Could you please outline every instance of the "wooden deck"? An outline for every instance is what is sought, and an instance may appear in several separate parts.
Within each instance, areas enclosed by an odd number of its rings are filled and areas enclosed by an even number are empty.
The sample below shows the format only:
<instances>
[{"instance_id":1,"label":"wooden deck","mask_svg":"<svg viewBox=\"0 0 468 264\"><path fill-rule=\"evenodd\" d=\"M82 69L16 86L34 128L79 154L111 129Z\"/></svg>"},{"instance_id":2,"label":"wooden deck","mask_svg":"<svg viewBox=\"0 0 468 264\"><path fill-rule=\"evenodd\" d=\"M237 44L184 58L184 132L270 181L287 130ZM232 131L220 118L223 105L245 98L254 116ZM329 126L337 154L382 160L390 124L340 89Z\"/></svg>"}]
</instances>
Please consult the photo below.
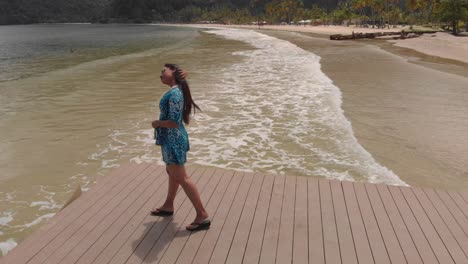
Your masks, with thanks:
<instances>
[{"instance_id":1,"label":"wooden deck","mask_svg":"<svg viewBox=\"0 0 468 264\"><path fill-rule=\"evenodd\" d=\"M167 179L164 167L145 164L140 165L126 164L106 177L93 188L60 212L44 226L2 259L0 263L28 264L43 263L184 263L348 263L455 263L468 264L468 193L324 180L314 178L264 175L205 168L189 168L189 172L199 189L212 219L211 230L191 233L184 228L195 216L191 203L183 192L176 197L176 214L171 218L154 217L149 214L151 208L162 203L166 195Z\"/></svg>"}]
</instances>

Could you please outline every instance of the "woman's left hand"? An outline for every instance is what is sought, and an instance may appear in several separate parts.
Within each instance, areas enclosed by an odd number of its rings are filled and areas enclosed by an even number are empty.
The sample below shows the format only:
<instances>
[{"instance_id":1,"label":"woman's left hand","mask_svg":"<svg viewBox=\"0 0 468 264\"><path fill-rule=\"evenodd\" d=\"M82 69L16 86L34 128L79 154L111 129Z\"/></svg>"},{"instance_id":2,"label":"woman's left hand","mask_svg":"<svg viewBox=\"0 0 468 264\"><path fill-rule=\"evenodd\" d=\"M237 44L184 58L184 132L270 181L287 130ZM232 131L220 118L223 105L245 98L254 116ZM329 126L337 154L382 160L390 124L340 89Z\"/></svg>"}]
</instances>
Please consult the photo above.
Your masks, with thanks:
<instances>
[{"instance_id":1,"label":"woman's left hand","mask_svg":"<svg viewBox=\"0 0 468 264\"><path fill-rule=\"evenodd\" d=\"M187 75L188 75L187 72L182 69L179 68L180 72L180 76L182 79L186 79Z\"/></svg>"},{"instance_id":2,"label":"woman's left hand","mask_svg":"<svg viewBox=\"0 0 468 264\"><path fill-rule=\"evenodd\" d=\"M152 127L154 128L158 128L159 124L159 120L154 120L152 123Z\"/></svg>"}]
</instances>

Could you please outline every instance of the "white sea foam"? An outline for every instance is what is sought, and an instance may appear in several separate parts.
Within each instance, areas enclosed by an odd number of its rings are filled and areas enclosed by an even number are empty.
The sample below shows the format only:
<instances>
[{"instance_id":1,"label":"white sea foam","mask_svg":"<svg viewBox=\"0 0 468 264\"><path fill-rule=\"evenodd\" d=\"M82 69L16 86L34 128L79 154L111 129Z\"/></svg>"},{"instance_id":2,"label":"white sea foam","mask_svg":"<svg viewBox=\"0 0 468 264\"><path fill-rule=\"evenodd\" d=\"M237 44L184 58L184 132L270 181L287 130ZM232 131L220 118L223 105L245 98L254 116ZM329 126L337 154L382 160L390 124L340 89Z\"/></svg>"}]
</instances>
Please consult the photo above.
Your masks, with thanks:
<instances>
[{"instance_id":1,"label":"white sea foam","mask_svg":"<svg viewBox=\"0 0 468 264\"><path fill-rule=\"evenodd\" d=\"M10 211L4 211L0 217L0 226L5 226L9 224L13 219L14 213Z\"/></svg>"},{"instance_id":2,"label":"white sea foam","mask_svg":"<svg viewBox=\"0 0 468 264\"><path fill-rule=\"evenodd\" d=\"M17 244L15 240L10 238L10 239L7 240L3 242L0 242L0 249L2 253L3 256L7 254L10 251L17 246Z\"/></svg>"},{"instance_id":3,"label":"white sea foam","mask_svg":"<svg viewBox=\"0 0 468 264\"><path fill-rule=\"evenodd\" d=\"M40 216L31 222L20 225L13 226L16 228L24 229L25 228L29 228L38 224L45 220L46 220L53 217L56 214L54 213L51 213Z\"/></svg>"},{"instance_id":4,"label":"white sea foam","mask_svg":"<svg viewBox=\"0 0 468 264\"><path fill-rule=\"evenodd\" d=\"M30 208L31 207L41 206L39 208L40 211L45 210L58 209L62 207L54 202L46 201L35 201L30 204Z\"/></svg>"},{"instance_id":5,"label":"white sea foam","mask_svg":"<svg viewBox=\"0 0 468 264\"><path fill-rule=\"evenodd\" d=\"M210 30L209 32L229 39L242 41L251 45L257 49L236 52L232 55L245 57L243 61L222 70L222 77L215 85L214 91L203 98L204 113L196 117L198 126L190 127L192 150L191 160L198 164L245 170L260 170L270 172L297 172L301 174L321 176L328 178L354 180L401 185L407 185L391 171L377 163L374 159L358 142L354 136L350 122L346 119L341 108L341 92L321 70L320 57L304 50L288 42L253 31L232 29ZM224 114L219 117L219 110Z\"/></svg>"},{"instance_id":6,"label":"white sea foam","mask_svg":"<svg viewBox=\"0 0 468 264\"><path fill-rule=\"evenodd\" d=\"M407 185L391 171L377 163L374 159L356 140L350 123L345 117L341 108L341 92L320 69L320 57L304 50L288 42L249 30L226 29L209 31L210 33L230 39L246 42L256 48L234 52L232 56L238 56L242 58L240 62L224 68L217 68L215 73L203 72L204 76L213 80L213 84L204 90L197 90L197 103L204 109L194 116L195 121L187 128L190 135L191 150L189 154L189 163L246 171L259 171L271 173L308 175L345 180L351 180L402 185ZM162 164L159 149L154 146L153 129L146 129L149 119L138 117L136 123L128 124L128 128L109 132L110 142L97 146L97 151L88 157L92 160L100 161L102 170L115 166L124 158L138 163L147 162Z\"/></svg>"}]
</instances>

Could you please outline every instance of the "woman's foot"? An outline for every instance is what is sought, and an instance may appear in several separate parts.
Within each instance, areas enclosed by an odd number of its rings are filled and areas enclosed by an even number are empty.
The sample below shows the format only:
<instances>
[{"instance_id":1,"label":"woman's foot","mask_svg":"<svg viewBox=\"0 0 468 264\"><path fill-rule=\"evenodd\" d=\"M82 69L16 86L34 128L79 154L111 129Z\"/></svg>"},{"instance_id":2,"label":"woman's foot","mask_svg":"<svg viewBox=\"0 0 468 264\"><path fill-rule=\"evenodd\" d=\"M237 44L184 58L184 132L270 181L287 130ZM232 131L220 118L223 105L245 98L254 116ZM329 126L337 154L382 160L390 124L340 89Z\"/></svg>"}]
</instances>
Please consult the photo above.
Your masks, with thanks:
<instances>
[{"instance_id":1,"label":"woman's foot","mask_svg":"<svg viewBox=\"0 0 468 264\"><path fill-rule=\"evenodd\" d=\"M172 216L174 212L174 210L175 209L166 207L162 206L164 207L157 208L150 211L151 215L158 216Z\"/></svg>"},{"instance_id":2,"label":"woman's foot","mask_svg":"<svg viewBox=\"0 0 468 264\"><path fill-rule=\"evenodd\" d=\"M209 219L207 219L201 222L194 222L190 224L190 225L186 227L186 230L191 231L206 230L210 228L211 222Z\"/></svg>"},{"instance_id":3,"label":"woman's foot","mask_svg":"<svg viewBox=\"0 0 468 264\"><path fill-rule=\"evenodd\" d=\"M187 230L192 231L203 229L207 229L203 227L208 227L208 229L211 222L208 219L209 216L207 212L204 212L204 213L197 215L197 216L191 224L186 227Z\"/></svg>"}]
</instances>

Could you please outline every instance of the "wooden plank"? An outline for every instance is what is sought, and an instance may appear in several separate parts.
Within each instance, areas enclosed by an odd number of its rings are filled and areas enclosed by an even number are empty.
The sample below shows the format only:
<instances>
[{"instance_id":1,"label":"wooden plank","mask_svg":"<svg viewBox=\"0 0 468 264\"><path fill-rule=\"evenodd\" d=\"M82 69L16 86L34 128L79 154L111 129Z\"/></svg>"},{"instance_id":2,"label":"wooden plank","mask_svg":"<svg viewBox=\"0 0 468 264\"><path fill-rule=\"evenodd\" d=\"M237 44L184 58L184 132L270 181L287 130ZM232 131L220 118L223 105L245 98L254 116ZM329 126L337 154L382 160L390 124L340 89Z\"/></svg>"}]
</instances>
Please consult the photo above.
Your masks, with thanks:
<instances>
[{"instance_id":1,"label":"wooden plank","mask_svg":"<svg viewBox=\"0 0 468 264\"><path fill-rule=\"evenodd\" d=\"M402 217L416 247L424 263L439 263L434 253L432 248L419 224L401 191L402 187L392 186L388 186L391 195Z\"/></svg>"},{"instance_id":2,"label":"wooden plank","mask_svg":"<svg viewBox=\"0 0 468 264\"><path fill-rule=\"evenodd\" d=\"M412 191L411 188L402 188L400 189L419 224L432 248L434 252L440 263L454 263L454 262L438 234L432 225L426 214Z\"/></svg>"},{"instance_id":3,"label":"wooden plank","mask_svg":"<svg viewBox=\"0 0 468 264\"><path fill-rule=\"evenodd\" d=\"M375 216L388 253L392 263L407 263L405 257L395 233L394 228L392 224L389 220L389 217L381 200L378 192L374 184L365 184L369 199Z\"/></svg>"},{"instance_id":4,"label":"wooden plank","mask_svg":"<svg viewBox=\"0 0 468 264\"><path fill-rule=\"evenodd\" d=\"M363 220L367 233L373 256L375 263L391 263L389 257L386 247L374 214L364 184L358 183L354 183L354 189Z\"/></svg>"},{"instance_id":5,"label":"wooden plank","mask_svg":"<svg viewBox=\"0 0 468 264\"><path fill-rule=\"evenodd\" d=\"M257 208L257 204L260 194L260 190L263 184L264 176L263 174L259 174L255 173L253 177L254 177L252 185L247 196L247 201L243 208L241 217L237 226L234 237L229 250L225 263L229 264L242 263L244 254L246 249L246 245L248 240L252 225L255 212Z\"/></svg>"},{"instance_id":6,"label":"wooden plank","mask_svg":"<svg viewBox=\"0 0 468 264\"><path fill-rule=\"evenodd\" d=\"M276 255L278 242L280 222L281 216L282 204L284 191L285 177L284 175L277 175L274 180L273 191L271 196L270 207L268 214L263 240L260 256L260 264L267 264L276 263Z\"/></svg>"},{"instance_id":7,"label":"wooden plank","mask_svg":"<svg viewBox=\"0 0 468 264\"><path fill-rule=\"evenodd\" d=\"M433 227L438 234L442 241L444 245L450 254L451 258L457 263L468 263L468 259L465 255L463 251L456 240L452 235L446 224L440 216L436 210L431 202L425 194L420 188L412 188L413 192L415 196L419 201L419 203L425 212L431 223Z\"/></svg>"},{"instance_id":8,"label":"wooden plank","mask_svg":"<svg viewBox=\"0 0 468 264\"><path fill-rule=\"evenodd\" d=\"M309 252L309 263L323 264L325 263L324 246L323 234L322 230L323 226L321 212L320 192L318 179L314 178L307 178L308 190L308 230Z\"/></svg>"},{"instance_id":9,"label":"wooden plank","mask_svg":"<svg viewBox=\"0 0 468 264\"><path fill-rule=\"evenodd\" d=\"M173 221L175 224L175 228L169 229L167 228L153 246L151 250L145 258L143 263L161 263L165 258L165 256L170 246L176 253L174 260L171 262L170 258L165 260L173 263L175 261L179 253L186 241L186 238L192 233L186 230L185 231L185 226L191 223L195 217L195 212L192 204L190 203L187 210L183 213L180 210L175 216ZM211 168L204 173L210 175L211 175L209 180L200 187L200 197L205 205L210 199L222 177L214 177L215 170ZM177 237L176 234L180 234Z\"/></svg>"},{"instance_id":10,"label":"wooden plank","mask_svg":"<svg viewBox=\"0 0 468 264\"><path fill-rule=\"evenodd\" d=\"M63 231L52 239L40 252L30 259L28 263L40 263L44 262L46 258L62 245L74 234L81 228L87 225L87 223L94 220L96 215L98 214L102 217L102 212L107 212L118 204L122 200L141 182L148 176L145 172L149 166L135 168L136 174L130 176L135 179L129 179L130 183L128 185L125 180L125 186L122 185L117 188L113 189L110 195L103 197L103 199L99 201L89 210L85 212Z\"/></svg>"},{"instance_id":11,"label":"wooden plank","mask_svg":"<svg viewBox=\"0 0 468 264\"><path fill-rule=\"evenodd\" d=\"M47 259L47 264L66 263L75 263L82 254L91 247L94 243L114 222L121 215L138 199L142 192L146 192L156 179L163 179L162 175L164 170L161 166L150 166L144 173L146 176L144 181L143 181L121 201L115 203L115 207L108 205L105 210L102 210L94 216L93 221L88 222L70 237L51 255Z\"/></svg>"},{"instance_id":12,"label":"wooden plank","mask_svg":"<svg viewBox=\"0 0 468 264\"><path fill-rule=\"evenodd\" d=\"M458 192L460 195L468 205L468 192L464 191L466 192Z\"/></svg>"},{"instance_id":13,"label":"wooden plank","mask_svg":"<svg viewBox=\"0 0 468 264\"><path fill-rule=\"evenodd\" d=\"M154 194L145 204L130 220L112 239L107 245L103 248L93 246L92 250L88 250L79 260L78 264L87 263L108 263L110 260L125 243L138 227L144 226L144 223L154 220L155 217L149 214L149 211L155 207L163 203L167 193L167 183L168 176L167 173L164 181L157 190L155 188ZM195 170L195 168L191 166L187 168L187 174L192 175ZM178 195L182 189L178 188ZM162 190L166 187L166 191Z\"/></svg>"},{"instance_id":14,"label":"wooden plank","mask_svg":"<svg viewBox=\"0 0 468 264\"><path fill-rule=\"evenodd\" d=\"M309 245L308 244L308 202L307 177L296 177L296 195L295 199L294 222L294 229L293 252L293 263L303 263L307 264L309 259L308 252Z\"/></svg>"},{"instance_id":15,"label":"wooden plank","mask_svg":"<svg viewBox=\"0 0 468 264\"><path fill-rule=\"evenodd\" d=\"M406 226L390 193L387 186L382 184L375 185L376 186L382 200L382 202L388 215L389 220L391 223L398 239L405 256L407 263L416 264L422 264L423 262Z\"/></svg>"},{"instance_id":16,"label":"wooden plank","mask_svg":"<svg viewBox=\"0 0 468 264\"><path fill-rule=\"evenodd\" d=\"M343 192L342 186L340 181L335 180L331 180L330 183L332 193L332 197L334 206L334 210L336 221L337 231L341 256L342 263L348 263L357 264L357 257L350 224Z\"/></svg>"},{"instance_id":17,"label":"wooden plank","mask_svg":"<svg viewBox=\"0 0 468 264\"><path fill-rule=\"evenodd\" d=\"M180 225L178 231L174 235L173 240L168 244L166 252L161 257L159 262L160 264L169 263L175 263L179 255L183 249L186 243L189 238L193 233L186 230L185 226L190 224L196 216L196 212L192 209L189 215L186 219L184 224L181 227ZM207 201L205 203L206 210L210 215L212 213L210 204L217 203L220 201L213 201L213 199L219 199L219 190L224 189L227 185L228 180L223 177L223 170L215 170L208 185L212 186L206 186L204 193L206 197L202 197L203 201ZM205 232L194 232L197 233L207 233ZM157 256L153 258L157 260Z\"/></svg>"},{"instance_id":18,"label":"wooden plank","mask_svg":"<svg viewBox=\"0 0 468 264\"><path fill-rule=\"evenodd\" d=\"M241 172L237 172L231 177L233 178L227 190L223 197L219 207L212 219L215 224L211 226L209 230L206 233L193 259L192 263L208 263L211 257L213 251L215 247L222 229L226 222L226 217L230 211L230 209L235 201L239 199L234 198L250 184L251 177L244 177L245 174ZM178 262L184 264L189 262L183 262L184 257L182 255Z\"/></svg>"},{"instance_id":19,"label":"wooden plank","mask_svg":"<svg viewBox=\"0 0 468 264\"><path fill-rule=\"evenodd\" d=\"M367 235L361 215L361 214L357 200L354 190L352 182L343 181L341 185L342 185L344 195L344 199L346 202L346 207L353 236L357 259L359 263L374 263L371 249L369 243Z\"/></svg>"},{"instance_id":20,"label":"wooden plank","mask_svg":"<svg viewBox=\"0 0 468 264\"><path fill-rule=\"evenodd\" d=\"M189 233L183 229L195 213L185 195L178 195L174 218L162 218L151 216L147 212L164 198L164 189L167 178L162 167L150 165L129 165L116 173L120 178L109 178L107 186L102 185L81 197L71 205L77 211L56 215L63 222L57 222L55 217L48 225L38 231L35 240L27 240L14 250L22 254L9 254L0 260L1 263L80 263L227 263L323 263L327 262L378 263L468 263L468 217L466 211L468 205L462 193L428 189L342 182L299 177L269 176L235 173L212 169L198 169L194 175L194 179L200 179L201 194L213 221L211 229L203 232ZM154 168L158 168L160 177L154 178ZM31 246L36 252L31 254L24 245ZM37 245L38 241L45 241L45 245ZM58 232L55 228L61 228L63 232Z\"/></svg>"},{"instance_id":21,"label":"wooden plank","mask_svg":"<svg viewBox=\"0 0 468 264\"><path fill-rule=\"evenodd\" d=\"M123 244L116 253L110 252L105 250L106 255L102 254L93 262L96 263L111 263L115 264L124 263L129 259L132 254L135 254L136 249L146 237L158 239L164 229L172 221L172 217L159 217L148 214L146 218ZM186 203L187 197L181 193L180 189L179 187L179 192L174 201L174 214L177 214L180 208ZM198 185L205 170L204 168L196 168L191 177L192 181L196 182ZM150 244L149 247L141 256L141 262L151 248Z\"/></svg>"},{"instance_id":22,"label":"wooden plank","mask_svg":"<svg viewBox=\"0 0 468 264\"><path fill-rule=\"evenodd\" d=\"M468 218L468 205L463 198L464 197L461 197L459 193L455 192L447 192L450 196L455 202L460 209L462 211L466 218Z\"/></svg>"},{"instance_id":23,"label":"wooden plank","mask_svg":"<svg viewBox=\"0 0 468 264\"><path fill-rule=\"evenodd\" d=\"M72 250L61 262L70 263L91 263L118 234L132 219L151 199L155 193L162 193L167 180L165 168L161 166L158 166L159 168L153 171L150 177L154 178L153 182L145 190L140 192L136 191L134 192L138 197L135 199L129 197L116 208L118 212L113 212L102 221L99 226L87 235L85 241L81 241L79 245ZM147 205L145 211L146 215L149 210ZM112 216L117 214L119 216ZM101 231L103 229L106 231Z\"/></svg>"},{"instance_id":24,"label":"wooden plank","mask_svg":"<svg viewBox=\"0 0 468 264\"><path fill-rule=\"evenodd\" d=\"M225 194L232 188L236 189L240 181L241 177L234 177L234 172L229 171L225 171L218 169L215 173L222 172L221 181L217 189L210 200L207 205L207 211L211 214L211 218L216 225L221 226L224 219L219 224L216 218L218 211L220 206L226 206L226 204L222 204ZM206 234L212 230L212 228L206 232L195 232L191 234L188 238L188 240L178 258L177 257L176 263L191 263L203 240ZM237 182L234 180L239 180ZM213 223L213 228L215 225Z\"/></svg>"},{"instance_id":25,"label":"wooden plank","mask_svg":"<svg viewBox=\"0 0 468 264\"><path fill-rule=\"evenodd\" d=\"M268 175L264 178L258 204L254 217L252 226L246 246L246 249L243 260L243 263L259 263L260 255L268 213L270 206L271 195L273 191L273 186L274 180L276 176Z\"/></svg>"},{"instance_id":26,"label":"wooden plank","mask_svg":"<svg viewBox=\"0 0 468 264\"><path fill-rule=\"evenodd\" d=\"M468 254L468 236L464 232L464 231L453 216L433 189L424 188L422 189L428 198L432 203L432 204L436 209L438 213L442 218L445 223L459 244L461 248L464 252L466 257Z\"/></svg>"},{"instance_id":27,"label":"wooden plank","mask_svg":"<svg viewBox=\"0 0 468 264\"><path fill-rule=\"evenodd\" d=\"M446 191L439 190L435 190L438 196L443 202L446 207L450 212L463 230L466 236L467 234L468 236L468 220L452 198L450 197Z\"/></svg>"},{"instance_id":28,"label":"wooden plank","mask_svg":"<svg viewBox=\"0 0 468 264\"><path fill-rule=\"evenodd\" d=\"M147 263L158 262L161 258L166 250L169 243L174 237L174 235L184 222L193 206L190 200L186 199L167 225L165 225L159 236L147 236L143 239L134 252L129 258L126 263L130 264L139 263ZM212 187L217 184L217 181L210 181L214 171L213 169L207 169L201 176L199 184L199 190L202 201L205 199L207 194L210 195L213 190Z\"/></svg>"},{"instance_id":29,"label":"wooden plank","mask_svg":"<svg viewBox=\"0 0 468 264\"><path fill-rule=\"evenodd\" d=\"M121 178L127 175L123 172L129 169L130 166L135 166L130 163L126 163L110 171L109 175L103 177L99 177L95 185L91 187L89 191L83 191L79 197L79 202L72 202L67 206L56 213L46 224L42 226L31 235L21 242L22 246L30 247L32 244L36 243L36 239L42 236L42 232L47 232L52 229L56 228L56 224L66 221L69 215L74 214L78 212L83 212L89 208L93 204L89 202L95 201L95 195L99 193L105 193L114 187L120 181L114 181L114 178ZM14 254L14 248L12 252L11 250L8 255ZM82 206L84 202L86 206ZM19 253L23 254L22 252Z\"/></svg>"},{"instance_id":30,"label":"wooden plank","mask_svg":"<svg viewBox=\"0 0 468 264\"><path fill-rule=\"evenodd\" d=\"M128 162L110 171L109 175L98 177L95 184L89 187L89 190L84 192L80 195L80 199L83 199L82 202L87 203L91 201L95 201L96 195L101 194L101 195L112 189L113 187L117 186L120 181L129 174L121 173L125 171L130 172L130 170L134 169L138 166L144 166L142 163L141 165L134 163ZM58 212L54 219L57 223L63 220L57 217L61 217L66 218L66 215L62 216L60 215L67 214L76 212L78 210L86 210L90 205L87 207L79 206L79 203L71 203L65 208Z\"/></svg>"},{"instance_id":31,"label":"wooden plank","mask_svg":"<svg viewBox=\"0 0 468 264\"><path fill-rule=\"evenodd\" d=\"M151 181L150 176L153 169L150 165L146 170L142 172L135 183L135 184L126 186L129 190L123 191L113 197L111 201L103 208L97 212L86 222L80 223L80 225L73 225L66 229L66 233L58 235L48 246L51 254L42 256L42 260L39 254L28 263L41 263L47 258L46 262L52 264L62 262L61 260L84 239L88 239L88 234L101 224L104 219L109 216L112 212L120 207L121 203L123 203L134 193L143 188L146 188ZM95 233L96 236L102 234L102 230ZM106 223L104 226L107 227Z\"/></svg>"},{"instance_id":32,"label":"wooden plank","mask_svg":"<svg viewBox=\"0 0 468 264\"><path fill-rule=\"evenodd\" d=\"M210 260L209 259L209 263L224 263L227 257L230 247L232 241L238 224L240 219L241 213L246 203L246 199L251 187L254 185L250 183L254 180L253 174L247 172L245 176L249 182L248 186L241 185L242 188L239 191L238 196L236 196L236 200L231 208L218 239Z\"/></svg>"},{"instance_id":33,"label":"wooden plank","mask_svg":"<svg viewBox=\"0 0 468 264\"><path fill-rule=\"evenodd\" d=\"M278 247L277 251L276 258L277 263L291 263L292 259L294 235L294 217L295 197L296 177L286 176L281 217L280 224L279 236Z\"/></svg>"},{"instance_id":34,"label":"wooden plank","mask_svg":"<svg viewBox=\"0 0 468 264\"><path fill-rule=\"evenodd\" d=\"M87 210L94 205L95 200L93 200L94 194L99 195L102 197L105 195L117 185L118 181L112 181L111 183L103 187L99 193L96 191L91 190L85 193L72 203L48 221L46 225L35 232L21 243L21 247L17 247L7 254L7 255L1 259L13 263L25 263L47 245L50 241ZM123 178L131 169L130 164L125 164L121 170L115 169L108 177L109 179L114 178ZM18 249L24 248L28 248L27 252Z\"/></svg>"},{"instance_id":35,"label":"wooden plank","mask_svg":"<svg viewBox=\"0 0 468 264\"><path fill-rule=\"evenodd\" d=\"M341 257L336 223L335 219L333 201L331 191L330 182L327 180L320 179L319 184L320 192L323 229L325 259L325 261L330 264L342 262Z\"/></svg>"}]
</instances>

